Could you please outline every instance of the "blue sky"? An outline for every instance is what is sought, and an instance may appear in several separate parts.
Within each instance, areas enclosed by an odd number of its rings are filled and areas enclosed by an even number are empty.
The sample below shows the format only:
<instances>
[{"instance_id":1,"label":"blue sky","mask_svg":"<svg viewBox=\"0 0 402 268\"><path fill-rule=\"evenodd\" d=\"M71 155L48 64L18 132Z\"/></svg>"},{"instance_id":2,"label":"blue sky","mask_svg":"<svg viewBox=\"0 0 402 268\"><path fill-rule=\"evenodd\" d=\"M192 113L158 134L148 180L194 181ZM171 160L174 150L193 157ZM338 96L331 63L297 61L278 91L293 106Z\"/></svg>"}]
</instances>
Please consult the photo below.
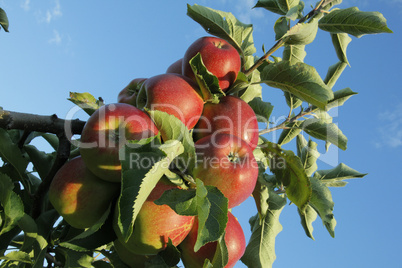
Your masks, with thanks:
<instances>
[{"instance_id":1,"label":"blue sky","mask_svg":"<svg viewBox=\"0 0 402 268\"><path fill-rule=\"evenodd\" d=\"M186 3L203 5L232 13L242 21L254 24L254 40L260 56L263 43L267 49L274 44L273 25L278 16L260 9L251 9L257 0L141 1L77 1L45 0L41 1L19 0L0 0L0 7L6 10L10 21L10 33L0 32L1 69L0 76L0 106L8 110L46 115L54 113L64 119L75 106L67 100L70 91L91 93L97 97L101 96L107 103L116 102L118 92L134 78L151 76L164 73L169 64L182 57L187 47L196 39L207 33L186 15ZM345 188L332 190L335 207L334 213L337 223L334 239L330 237L319 219L314 224L314 241L306 237L302 228L294 205L286 206L280 218L283 230L277 237L275 267L396 267L400 264L399 257L402 238L402 224L400 190L402 186L400 169L402 157L402 95L398 80L401 70L401 45L402 0L375 0L367 1L345 1L340 7L344 8L357 5L362 11L379 11L384 14L393 33L354 38L348 48L348 56L351 67L346 69L334 89L349 87L360 94L353 97L341 108L332 112L335 121L349 139L347 151L331 150L325 154L324 144L319 142L319 149L323 157L318 163L320 169L328 169L342 162L363 173L370 173L363 179L352 180ZM320 32L315 42L307 47L307 55L305 62L315 67L324 78L328 67L337 61L328 33ZM288 112L281 92L277 89L263 87L263 98L274 105L273 119L279 119ZM245 230L246 237L250 236L248 218L256 213L252 199L233 210ZM79 112L73 115L86 121L86 114ZM307 10L316 1L306 1ZM275 141L279 133L268 137ZM244 267L240 262L237 267Z\"/></svg>"}]
</instances>

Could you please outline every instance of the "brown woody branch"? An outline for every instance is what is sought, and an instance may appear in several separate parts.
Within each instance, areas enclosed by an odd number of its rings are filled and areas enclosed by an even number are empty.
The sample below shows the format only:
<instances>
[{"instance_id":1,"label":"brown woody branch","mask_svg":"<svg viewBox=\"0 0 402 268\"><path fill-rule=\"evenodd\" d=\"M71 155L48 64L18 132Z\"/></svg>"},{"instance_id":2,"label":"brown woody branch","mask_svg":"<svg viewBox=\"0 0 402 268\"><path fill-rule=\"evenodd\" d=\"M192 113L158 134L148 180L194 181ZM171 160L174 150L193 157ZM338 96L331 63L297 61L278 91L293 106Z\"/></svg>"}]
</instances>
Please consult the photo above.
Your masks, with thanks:
<instances>
[{"instance_id":1,"label":"brown woody branch","mask_svg":"<svg viewBox=\"0 0 402 268\"><path fill-rule=\"evenodd\" d=\"M9 111L4 110L0 108L0 128L7 129L14 129L23 130L24 132L23 136L20 141L19 148L22 148L24 142L27 136L33 131L38 132L51 133L56 135L59 139L59 143L56 157L50 170L46 177L42 181L37 190L33 196L33 204L31 214L31 216L35 219L41 215L44 203L44 198L47 192L55 174L66 162L70 155L71 144L70 141L70 136L81 133L86 121L77 120L65 120L58 118L55 114L48 116L39 115L24 113Z\"/></svg>"},{"instance_id":2,"label":"brown woody branch","mask_svg":"<svg viewBox=\"0 0 402 268\"><path fill-rule=\"evenodd\" d=\"M73 120L65 120L58 118L55 114L48 116L17 112L4 110L0 108L0 128L7 129L17 129L27 131L35 131L40 132L57 134L64 133L66 129L66 125L72 127L69 130L71 134L81 134L85 122L77 119Z\"/></svg>"}]
</instances>

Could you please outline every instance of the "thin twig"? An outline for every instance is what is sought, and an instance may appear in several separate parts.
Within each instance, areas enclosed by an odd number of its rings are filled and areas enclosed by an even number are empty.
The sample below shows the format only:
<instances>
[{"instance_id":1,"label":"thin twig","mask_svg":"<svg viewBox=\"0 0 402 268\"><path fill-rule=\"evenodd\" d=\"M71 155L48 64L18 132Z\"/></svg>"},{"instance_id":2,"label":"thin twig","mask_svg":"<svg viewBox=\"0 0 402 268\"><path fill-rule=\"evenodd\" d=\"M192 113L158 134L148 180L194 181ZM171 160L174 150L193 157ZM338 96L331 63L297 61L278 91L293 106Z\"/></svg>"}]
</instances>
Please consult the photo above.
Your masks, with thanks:
<instances>
[{"instance_id":1,"label":"thin twig","mask_svg":"<svg viewBox=\"0 0 402 268\"><path fill-rule=\"evenodd\" d=\"M285 44L285 37L282 37L275 43L271 49L270 49L260 58L248 69L244 71L244 75L248 76L255 70L259 67L277 50ZM299 20L296 24L302 23L309 19L313 18L316 14L320 13L321 8L325 1L326 0L321 0L319 4L312 10L306 15L300 19Z\"/></svg>"},{"instance_id":2,"label":"thin twig","mask_svg":"<svg viewBox=\"0 0 402 268\"><path fill-rule=\"evenodd\" d=\"M288 128L287 125L294 122L299 119L312 113L314 110L312 106L310 106L310 107L303 111L303 110L297 115L291 118L288 117L288 118L278 125L277 125L273 127L264 129L259 132L259 135L261 135L269 133L280 129L284 129Z\"/></svg>"}]
</instances>

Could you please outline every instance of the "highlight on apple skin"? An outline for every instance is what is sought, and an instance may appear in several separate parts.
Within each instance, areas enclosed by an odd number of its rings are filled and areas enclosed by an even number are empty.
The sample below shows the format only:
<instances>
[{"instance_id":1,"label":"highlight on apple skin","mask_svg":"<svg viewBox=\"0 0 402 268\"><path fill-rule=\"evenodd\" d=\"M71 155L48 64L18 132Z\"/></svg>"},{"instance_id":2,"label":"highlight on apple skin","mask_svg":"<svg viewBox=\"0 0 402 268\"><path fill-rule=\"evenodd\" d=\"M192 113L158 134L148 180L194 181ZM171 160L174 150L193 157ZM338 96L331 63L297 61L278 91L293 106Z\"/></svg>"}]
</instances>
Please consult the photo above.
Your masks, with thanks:
<instances>
[{"instance_id":1,"label":"highlight on apple skin","mask_svg":"<svg viewBox=\"0 0 402 268\"><path fill-rule=\"evenodd\" d=\"M120 185L102 180L89 171L81 157L79 156L70 160L60 168L52 180L49 190L49 200L58 213L62 216L67 223L76 228L81 229L88 228L97 223L108 209L114 198L119 195Z\"/></svg>"}]
</instances>

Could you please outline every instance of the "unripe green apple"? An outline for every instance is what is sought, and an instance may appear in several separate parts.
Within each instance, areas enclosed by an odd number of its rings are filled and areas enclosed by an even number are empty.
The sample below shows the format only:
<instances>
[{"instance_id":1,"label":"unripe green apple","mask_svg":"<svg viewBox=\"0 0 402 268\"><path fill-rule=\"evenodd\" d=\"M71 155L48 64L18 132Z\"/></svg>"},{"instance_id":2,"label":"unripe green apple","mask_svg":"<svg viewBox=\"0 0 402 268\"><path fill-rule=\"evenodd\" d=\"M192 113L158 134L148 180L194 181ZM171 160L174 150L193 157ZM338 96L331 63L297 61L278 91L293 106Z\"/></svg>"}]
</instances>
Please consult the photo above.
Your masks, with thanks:
<instances>
[{"instance_id":1,"label":"unripe green apple","mask_svg":"<svg viewBox=\"0 0 402 268\"><path fill-rule=\"evenodd\" d=\"M189 62L197 53L200 53L204 64L208 71L215 75L218 79L220 88L225 91L234 83L241 68L241 61L240 56L236 49L233 46L223 39L216 37L209 36L205 37L202 37L193 42L187 49L183 58L182 74L195 80L194 74Z\"/></svg>"},{"instance_id":2,"label":"unripe green apple","mask_svg":"<svg viewBox=\"0 0 402 268\"><path fill-rule=\"evenodd\" d=\"M117 223L118 217L117 208L115 211L113 228L120 242L133 253L143 255L151 255L156 254L166 248L170 238L174 246L178 245L182 242L189 232L193 224L194 220L194 216L182 216L177 214L167 205L157 205L153 202L160 198L163 193L164 192L170 189L179 188L176 186L166 180L168 179L161 179L145 201L135 220L133 232L127 242L124 239Z\"/></svg>"},{"instance_id":3,"label":"unripe green apple","mask_svg":"<svg viewBox=\"0 0 402 268\"><path fill-rule=\"evenodd\" d=\"M192 80L182 75L169 73L170 74L163 74L148 78L144 83L137 99L137 107L141 109L145 107L150 110L155 110L162 111L174 116L180 120L190 129L194 127L202 113L204 102L198 92L199 89L197 84Z\"/></svg>"},{"instance_id":4,"label":"unripe green apple","mask_svg":"<svg viewBox=\"0 0 402 268\"><path fill-rule=\"evenodd\" d=\"M183 242L179 245L182 255L182 259L183 263L186 268L202 268L205 260L208 259L212 262L217 248L217 242L212 242L208 243L202 247L196 252L194 252L194 247L197 239L198 227L198 220L196 219L192 228L189 234ZM228 221L226 226L224 239L228 252L228 262L225 268L231 268L238 262L245 252L246 242L244 233L242 227L232 213L228 211Z\"/></svg>"},{"instance_id":5,"label":"unripe green apple","mask_svg":"<svg viewBox=\"0 0 402 268\"><path fill-rule=\"evenodd\" d=\"M80 147L80 152L83 159L89 170L94 173L98 177L107 181L117 182L121 182L121 164L119 154L120 149L127 143L127 140L138 140L151 137L158 134L158 130L153 122L147 113L131 105L124 103L118 103L114 104L109 104L101 107L92 114L86 123L81 134Z\"/></svg>"},{"instance_id":6,"label":"unripe green apple","mask_svg":"<svg viewBox=\"0 0 402 268\"><path fill-rule=\"evenodd\" d=\"M252 150L244 140L236 136L228 134L217 134L205 137L199 140L195 144L197 162L193 172L193 177L202 180L205 185L209 185L217 187L224 195L228 200L228 207L232 208L240 204L248 198L252 193L256 185L258 174L258 165L254 157Z\"/></svg>"},{"instance_id":7,"label":"unripe green apple","mask_svg":"<svg viewBox=\"0 0 402 268\"><path fill-rule=\"evenodd\" d=\"M206 103L201 117L194 129L193 134L195 141L209 135L221 133L231 134L239 137L248 143L252 150L254 150L258 144L259 133L257 117L250 105L243 100L237 97L230 95L228 95L221 98L219 103Z\"/></svg>"},{"instance_id":8,"label":"unripe green apple","mask_svg":"<svg viewBox=\"0 0 402 268\"><path fill-rule=\"evenodd\" d=\"M107 210L113 199L119 194L120 185L102 180L97 177L87 169L82 158L78 156L65 164L58 170L51 183L49 190L49 200L53 206L64 219L68 223L72 226L79 229L89 228L97 222Z\"/></svg>"},{"instance_id":9,"label":"unripe green apple","mask_svg":"<svg viewBox=\"0 0 402 268\"><path fill-rule=\"evenodd\" d=\"M146 79L147 78L136 78L131 81L124 89L122 89L118 95L117 99L118 103L126 103L131 105L136 106L136 100L139 92L142 85Z\"/></svg>"}]
</instances>

